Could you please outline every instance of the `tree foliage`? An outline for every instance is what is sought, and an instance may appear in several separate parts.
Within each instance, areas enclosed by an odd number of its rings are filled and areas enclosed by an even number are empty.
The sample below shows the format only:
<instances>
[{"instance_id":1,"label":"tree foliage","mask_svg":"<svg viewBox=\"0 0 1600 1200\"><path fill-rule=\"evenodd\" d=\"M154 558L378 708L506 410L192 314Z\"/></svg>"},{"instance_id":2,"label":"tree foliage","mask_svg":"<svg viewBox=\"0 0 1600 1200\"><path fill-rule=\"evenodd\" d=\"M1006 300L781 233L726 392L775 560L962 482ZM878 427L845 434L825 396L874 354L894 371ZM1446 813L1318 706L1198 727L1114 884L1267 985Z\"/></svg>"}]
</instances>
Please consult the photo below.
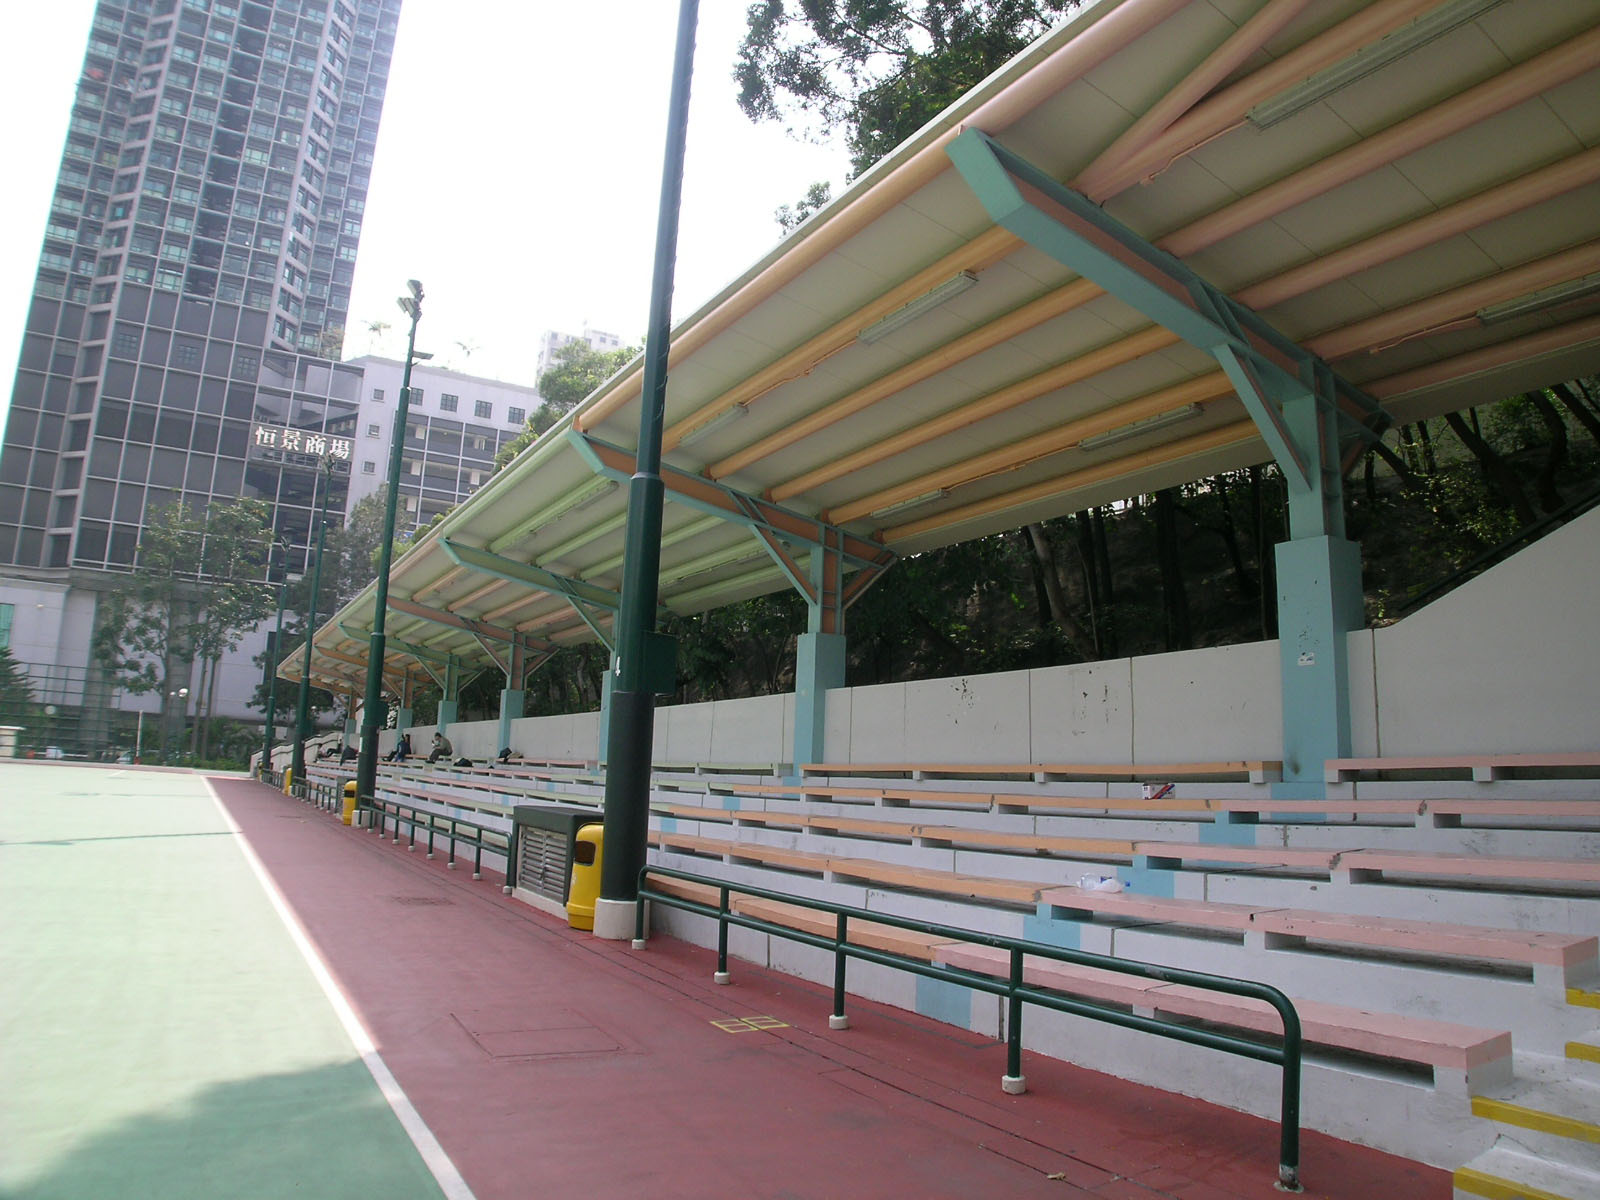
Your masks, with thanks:
<instances>
[{"instance_id":1,"label":"tree foliage","mask_svg":"<svg viewBox=\"0 0 1600 1200\"><path fill-rule=\"evenodd\" d=\"M774 211L774 218L785 236L792 232L831 200L831 185L825 181L818 181L811 184L802 198L793 207L787 204L781 205Z\"/></svg>"},{"instance_id":2,"label":"tree foliage","mask_svg":"<svg viewBox=\"0 0 1600 1200\"><path fill-rule=\"evenodd\" d=\"M585 339L575 339L555 351L552 364L539 377L538 390L543 402L529 417L524 429L496 453L493 469L498 472L602 384L640 353L639 347L625 347L610 351L595 350Z\"/></svg>"},{"instance_id":3,"label":"tree foliage","mask_svg":"<svg viewBox=\"0 0 1600 1200\"><path fill-rule=\"evenodd\" d=\"M748 8L746 31L734 69L741 108L751 120L780 120L802 136L841 128L857 175L1009 59L1077 4L1079 0L759 0Z\"/></svg>"}]
</instances>

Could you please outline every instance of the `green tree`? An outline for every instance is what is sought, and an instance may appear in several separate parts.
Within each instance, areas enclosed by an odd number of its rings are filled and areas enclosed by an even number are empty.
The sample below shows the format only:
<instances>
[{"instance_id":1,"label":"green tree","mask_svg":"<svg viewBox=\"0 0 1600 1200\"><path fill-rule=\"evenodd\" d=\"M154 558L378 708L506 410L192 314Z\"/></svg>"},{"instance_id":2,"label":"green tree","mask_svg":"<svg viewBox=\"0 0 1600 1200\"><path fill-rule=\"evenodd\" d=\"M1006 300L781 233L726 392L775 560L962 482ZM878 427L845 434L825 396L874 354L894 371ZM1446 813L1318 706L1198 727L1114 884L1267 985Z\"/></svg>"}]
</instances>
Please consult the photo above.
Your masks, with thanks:
<instances>
[{"instance_id":1,"label":"green tree","mask_svg":"<svg viewBox=\"0 0 1600 1200\"><path fill-rule=\"evenodd\" d=\"M27 675L13 657L8 646L0 646L0 725L24 725L31 720L34 712L34 698L30 682Z\"/></svg>"},{"instance_id":2,"label":"green tree","mask_svg":"<svg viewBox=\"0 0 1600 1200\"><path fill-rule=\"evenodd\" d=\"M826 180L811 183L802 199L792 206L787 204L781 205L774 211L774 217L785 236L791 233L813 214L825 206L832 199L831 186Z\"/></svg>"},{"instance_id":3,"label":"green tree","mask_svg":"<svg viewBox=\"0 0 1600 1200\"><path fill-rule=\"evenodd\" d=\"M802 134L842 128L856 176L1027 45L1062 14L1077 6L1078 0L758 0L747 9L747 27L734 68L741 108L751 120L780 120Z\"/></svg>"},{"instance_id":4,"label":"green tree","mask_svg":"<svg viewBox=\"0 0 1600 1200\"><path fill-rule=\"evenodd\" d=\"M639 354L639 347L625 347L610 351L595 350L586 340L576 339L557 349L553 357L554 361L539 377L538 390L543 402L529 417L523 430L496 453L493 470L498 472L602 384Z\"/></svg>"},{"instance_id":5,"label":"green tree","mask_svg":"<svg viewBox=\"0 0 1600 1200\"><path fill-rule=\"evenodd\" d=\"M180 501L149 510L128 587L113 595L104 606L96 638L96 653L117 684L135 693L159 692L163 702L163 743L172 750L187 702L180 704L173 698L186 685L197 657L203 665L197 708L214 685L217 662L273 608L273 592L263 583L269 546L270 508L260 500L242 499L199 511Z\"/></svg>"}]
</instances>

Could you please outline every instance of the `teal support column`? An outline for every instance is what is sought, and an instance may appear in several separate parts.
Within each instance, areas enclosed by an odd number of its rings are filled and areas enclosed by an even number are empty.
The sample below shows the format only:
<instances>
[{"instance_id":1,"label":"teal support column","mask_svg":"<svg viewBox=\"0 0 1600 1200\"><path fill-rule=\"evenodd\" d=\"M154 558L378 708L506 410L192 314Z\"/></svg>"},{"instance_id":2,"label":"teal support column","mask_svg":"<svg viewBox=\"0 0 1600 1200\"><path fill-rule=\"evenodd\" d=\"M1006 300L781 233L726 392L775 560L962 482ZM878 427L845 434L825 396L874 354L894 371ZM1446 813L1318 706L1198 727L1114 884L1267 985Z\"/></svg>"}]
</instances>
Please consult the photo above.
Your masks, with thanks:
<instances>
[{"instance_id":1,"label":"teal support column","mask_svg":"<svg viewBox=\"0 0 1600 1200\"><path fill-rule=\"evenodd\" d=\"M458 710L458 701L454 699L441 699L438 705L435 725L440 732L445 732L447 726L456 722Z\"/></svg>"},{"instance_id":2,"label":"teal support column","mask_svg":"<svg viewBox=\"0 0 1600 1200\"><path fill-rule=\"evenodd\" d=\"M395 728L398 734L410 728L413 720L413 709L408 705L396 708L396 721Z\"/></svg>"},{"instance_id":3,"label":"teal support column","mask_svg":"<svg viewBox=\"0 0 1600 1200\"><path fill-rule=\"evenodd\" d=\"M1282 424L1303 458L1309 487L1289 487L1289 540L1276 547L1283 735L1283 782L1273 792L1285 798L1319 799L1325 797L1324 761L1349 755L1351 748L1347 634L1364 623L1360 546L1346 539L1335 415L1309 392L1283 400Z\"/></svg>"},{"instance_id":4,"label":"teal support column","mask_svg":"<svg viewBox=\"0 0 1600 1200\"><path fill-rule=\"evenodd\" d=\"M796 704L793 753L796 774L802 764L825 761L826 695L829 689L841 688L845 685L847 640L843 633L807 632L798 638L796 666Z\"/></svg>"},{"instance_id":5,"label":"teal support column","mask_svg":"<svg viewBox=\"0 0 1600 1200\"><path fill-rule=\"evenodd\" d=\"M353 716L347 716L344 723L344 729L341 752L345 746L357 745L360 732L360 722Z\"/></svg>"},{"instance_id":6,"label":"teal support column","mask_svg":"<svg viewBox=\"0 0 1600 1200\"><path fill-rule=\"evenodd\" d=\"M509 688L501 690L498 734L496 746L496 753L500 749L511 746L511 729L513 720L521 716L523 712L525 694L523 690Z\"/></svg>"}]
</instances>

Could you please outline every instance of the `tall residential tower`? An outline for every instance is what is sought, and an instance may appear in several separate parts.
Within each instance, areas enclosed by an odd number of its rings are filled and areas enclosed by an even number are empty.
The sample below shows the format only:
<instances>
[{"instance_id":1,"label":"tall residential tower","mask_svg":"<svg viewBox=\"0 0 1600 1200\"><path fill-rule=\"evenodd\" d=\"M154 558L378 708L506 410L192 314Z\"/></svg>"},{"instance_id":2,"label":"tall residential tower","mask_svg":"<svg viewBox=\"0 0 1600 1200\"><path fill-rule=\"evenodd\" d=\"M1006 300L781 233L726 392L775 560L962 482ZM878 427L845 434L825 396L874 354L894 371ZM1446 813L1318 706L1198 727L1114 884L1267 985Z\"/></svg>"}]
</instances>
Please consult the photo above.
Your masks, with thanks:
<instances>
[{"instance_id":1,"label":"tall residential tower","mask_svg":"<svg viewBox=\"0 0 1600 1200\"><path fill-rule=\"evenodd\" d=\"M288 570L302 570L309 542L318 453L334 455L332 511L343 510L361 398L361 369L337 366L401 0L97 0L43 242L0 460L0 609L19 659L69 680L51 697L90 711L110 703L89 648L99 599L134 562L141 528L155 509L179 499L201 509L215 499L260 498L273 507L271 537L289 543Z\"/></svg>"},{"instance_id":2,"label":"tall residential tower","mask_svg":"<svg viewBox=\"0 0 1600 1200\"><path fill-rule=\"evenodd\" d=\"M338 357L401 0L99 0L95 13L43 245L0 463L0 564L20 568L123 568L132 562L144 514L164 501L256 496L275 505L277 534L305 546L314 474L303 463L251 456L253 422L348 438L353 431L358 397L327 364L310 365L308 356Z\"/></svg>"}]
</instances>

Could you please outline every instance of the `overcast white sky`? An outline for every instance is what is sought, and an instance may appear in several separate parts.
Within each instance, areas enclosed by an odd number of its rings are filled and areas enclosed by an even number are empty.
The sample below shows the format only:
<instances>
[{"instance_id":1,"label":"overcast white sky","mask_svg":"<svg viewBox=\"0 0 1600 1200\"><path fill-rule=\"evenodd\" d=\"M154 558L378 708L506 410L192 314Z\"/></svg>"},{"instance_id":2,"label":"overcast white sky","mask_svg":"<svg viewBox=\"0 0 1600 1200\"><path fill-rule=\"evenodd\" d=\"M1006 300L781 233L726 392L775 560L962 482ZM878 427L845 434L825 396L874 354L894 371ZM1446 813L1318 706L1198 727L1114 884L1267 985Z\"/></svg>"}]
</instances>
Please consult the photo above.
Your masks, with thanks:
<instances>
[{"instance_id":1,"label":"overcast white sky","mask_svg":"<svg viewBox=\"0 0 1600 1200\"><path fill-rule=\"evenodd\" d=\"M677 6L672 0L613 0L586 6L559 0L404 0L354 284L346 357L369 350L368 323L378 319L394 326L377 352L401 353L404 319L393 303L410 277L422 280L428 293L417 344L445 363L473 373L531 383L538 335L551 328L577 332L585 322L634 341L645 330ZM800 198L811 181L827 179L838 193L847 167L844 150L795 143L777 125L752 126L736 108L731 70L748 0L701 0L674 308L684 316L760 257L779 237L772 210ZM8 403L24 319L94 0L50 0L24 6L13 17L15 55L0 77L0 110L28 115L7 132L5 186L0 189L0 415Z\"/></svg>"}]
</instances>

